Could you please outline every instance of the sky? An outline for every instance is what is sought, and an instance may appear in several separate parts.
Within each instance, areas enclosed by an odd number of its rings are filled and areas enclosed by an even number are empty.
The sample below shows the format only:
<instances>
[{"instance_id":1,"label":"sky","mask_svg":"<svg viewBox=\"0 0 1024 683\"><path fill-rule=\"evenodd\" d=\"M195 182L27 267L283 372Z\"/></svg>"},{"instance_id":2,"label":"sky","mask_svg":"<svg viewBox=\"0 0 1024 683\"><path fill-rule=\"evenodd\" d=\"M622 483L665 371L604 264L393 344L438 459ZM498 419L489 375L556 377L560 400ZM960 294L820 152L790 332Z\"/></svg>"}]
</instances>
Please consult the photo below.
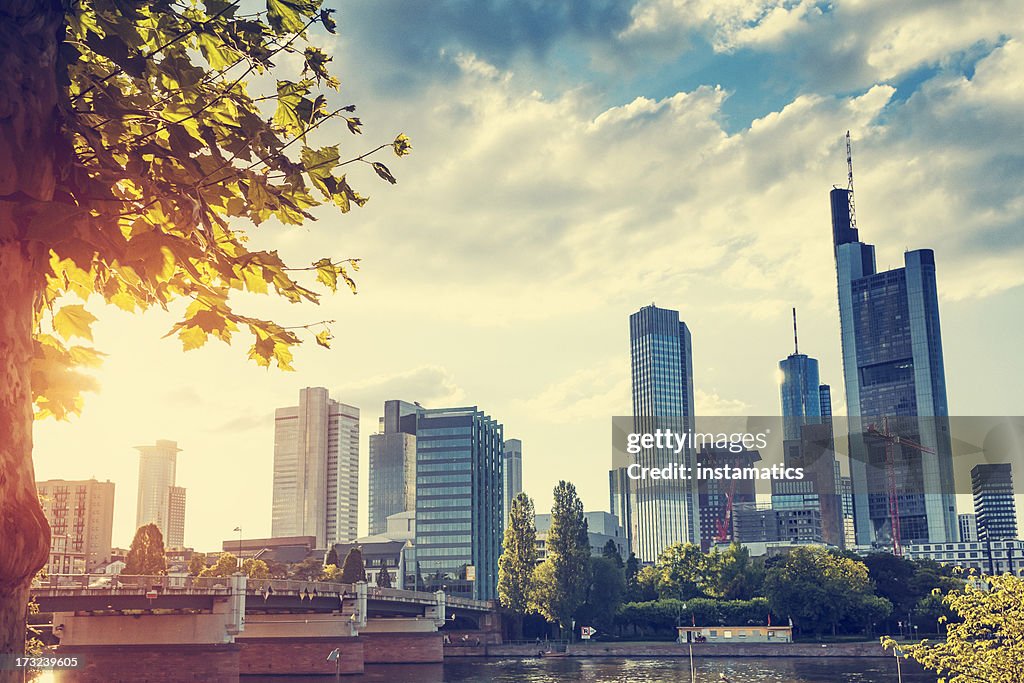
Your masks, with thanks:
<instances>
[{"instance_id":1,"label":"sky","mask_svg":"<svg viewBox=\"0 0 1024 683\"><path fill-rule=\"evenodd\" d=\"M792 352L791 306L799 309L801 351L820 359L822 381L831 384L838 413L844 410L828 191L847 182L844 133L853 139L857 215L862 240L876 245L879 268L901 267L905 249L935 250L950 414L1024 415L1022 342L1024 301L1024 157L1019 120L1024 107L1024 4L1016 0L833 0L590 0L571 3L365 0L339 4L339 34L314 33L311 40L329 51L342 84L338 104L357 103L365 134L356 139L337 126L324 126L315 144L342 143L342 154L356 155L403 132L411 136L413 155L383 160L399 180L393 187L356 170L350 180L371 202L344 216L325 206L315 222L295 228L269 222L250 231L251 248L275 249L297 265L325 256L362 258L357 295L340 292L304 309L265 297L241 297L235 309L295 325L333 318L334 348L303 344L291 373L261 369L245 359L248 341L229 347L215 341L187 354L167 332L181 309L132 316L92 300L96 346L108 354L81 416L68 422L39 421L35 431L36 478L97 478L116 482L114 544L127 547L134 532L138 459L134 446L168 438L179 443L178 484L187 487L186 546L213 551L240 526L246 538L270 535L274 408L294 405L303 386L327 386L333 398L361 408L360 525L365 531L367 446L385 399L415 400L428 407L477 405L504 424L506 438L523 439L524 488L545 512L558 479L574 481L588 510L607 510L611 416L630 413L628 315L648 303L678 310L692 332L697 411L703 414L778 415L777 362Z\"/></svg>"}]
</instances>

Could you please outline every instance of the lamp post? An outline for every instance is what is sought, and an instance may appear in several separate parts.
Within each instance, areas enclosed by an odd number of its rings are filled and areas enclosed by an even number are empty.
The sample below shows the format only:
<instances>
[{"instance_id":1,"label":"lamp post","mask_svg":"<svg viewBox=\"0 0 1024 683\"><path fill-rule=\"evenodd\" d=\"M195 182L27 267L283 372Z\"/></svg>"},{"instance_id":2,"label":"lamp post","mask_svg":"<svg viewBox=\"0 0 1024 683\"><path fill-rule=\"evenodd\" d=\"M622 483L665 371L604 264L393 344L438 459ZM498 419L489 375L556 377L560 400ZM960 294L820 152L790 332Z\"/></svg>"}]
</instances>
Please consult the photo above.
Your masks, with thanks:
<instances>
[{"instance_id":1,"label":"lamp post","mask_svg":"<svg viewBox=\"0 0 1024 683\"><path fill-rule=\"evenodd\" d=\"M691 683L695 683L695 672L692 645L692 632L688 632L687 641L689 653L690 675L690 679ZM682 611L685 612L686 608L686 603L684 602L681 606Z\"/></svg>"}]
</instances>

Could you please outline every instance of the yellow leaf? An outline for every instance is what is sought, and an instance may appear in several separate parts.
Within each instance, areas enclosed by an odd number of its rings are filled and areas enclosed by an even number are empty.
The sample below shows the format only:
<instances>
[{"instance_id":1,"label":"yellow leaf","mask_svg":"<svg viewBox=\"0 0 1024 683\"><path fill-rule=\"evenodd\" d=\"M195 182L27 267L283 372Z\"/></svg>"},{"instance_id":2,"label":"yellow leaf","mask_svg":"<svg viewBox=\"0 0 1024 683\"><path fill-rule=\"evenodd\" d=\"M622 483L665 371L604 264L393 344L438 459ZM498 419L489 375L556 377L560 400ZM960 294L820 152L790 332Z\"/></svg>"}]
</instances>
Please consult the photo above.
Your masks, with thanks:
<instances>
[{"instance_id":1,"label":"yellow leaf","mask_svg":"<svg viewBox=\"0 0 1024 683\"><path fill-rule=\"evenodd\" d=\"M91 324L96 321L96 317L91 314L81 304L63 306L54 316L53 325L55 331L67 340L77 336L92 341Z\"/></svg>"},{"instance_id":2,"label":"yellow leaf","mask_svg":"<svg viewBox=\"0 0 1024 683\"><path fill-rule=\"evenodd\" d=\"M191 350L202 346L207 342L208 334L202 328L194 327L183 327L178 333L178 337L182 342L184 351Z\"/></svg>"}]
</instances>

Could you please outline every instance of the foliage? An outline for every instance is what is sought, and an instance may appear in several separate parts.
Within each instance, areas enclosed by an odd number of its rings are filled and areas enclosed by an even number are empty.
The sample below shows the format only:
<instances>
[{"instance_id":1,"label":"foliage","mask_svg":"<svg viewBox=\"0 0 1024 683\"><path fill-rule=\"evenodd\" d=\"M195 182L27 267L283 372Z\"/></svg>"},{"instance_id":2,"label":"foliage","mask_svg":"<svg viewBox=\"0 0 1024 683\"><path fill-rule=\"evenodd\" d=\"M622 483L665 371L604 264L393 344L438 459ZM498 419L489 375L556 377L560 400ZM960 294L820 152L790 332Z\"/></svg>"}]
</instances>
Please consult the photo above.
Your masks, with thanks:
<instances>
[{"instance_id":1,"label":"foliage","mask_svg":"<svg viewBox=\"0 0 1024 683\"><path fill-rule=\"evenodd\" d=\"M340 566L340 563L336 548L333 544L327 553L323 563L325 565L331 565Z\"/></svg>"},{"instance_id":2,"label":"foliage","mask_svg":"<svg viewBox=\"0 0 1024 683\"><path fill-rule=\"evenodd\" d=\"M614 558L598 557L590 559L591 571L591 579L587 589L587 596L577 615L582 625L594 626L604 633L613 631L616 615L622 603L625 590L625 581L623 569L615 563Z\"/></svg>"},{"instance_id":3,"label":"foliage","mask_svg":"<svg viewBox=\"0 0 1024 683\"><path fill-rule=\"evenodd\" d=\"M602 557L612 560L619 569L624 569L624 563L618 545L614 539L609 539L602 549Z\"/></svg>"},{"instance_id":4,"label":"foliage","mask_svg":"<svg viewBox=\"0 0 1024 683\"><path fill-rule=\"evenodd\" d=\"M533 585L532 581L537 559L535 513L533 502L525 493L519 493L511 502L508 526L504 529L503 550L498 562L498 594L500 605L519 615L528 612Z\"/></svg>"},{"instance_id":5,"label":"foliage","mask_svg":"<svg viewBox=\"0 0 1024 683\"><path fill-rule=\"evenodd\" d=\"M259 225L272 218L288 226L315 220L310 209L328 203L345 212L368 201L353 189L342 168L357 161L391 184L396 181L385 165L353 151L345 161L340 144L313 147L312 132L329 121L341 121L352 135L362 131L352 103L330 109L326 92L340 90L339 80L328 72L330 56L307 41L315 25L334 33L335 21L319 0L268 0L265 11L242 13L239 2L217 0L180 4L164 0L143 3L94 0L67 3L66 34L56 69L59 114L46 110L61 134L53 149L38 149L53 168L27 195L39 200L26 205L26 239L40 243L46 251L35 318L54 332L37 334L32 381L38 415L62 416L81 410L80 391L93 386L73 368L98 364L102 355L90 346L69 344L75 337L91 341L94 316L84 305L63 303L63 297L73 294L86 303L92 295L129 312L186 300L183 316L171 329L186 350L200 347L211 337L229 343L244 328L253 338L247 355L259 365L291 369L292 347L302 341L293 328L238 312L230 300L232 292L279 295L292 303L318 303L321 294L295 278L307 274L320 288L334 291L340 283L356 291L351 272L358 268L358 259L326 256L300 268L289 267L275 251L251 250L239 225ZM331 335L326 323L305 327L319 345L329 346ZM410 151L409 139L400 134L392 143L376 146L402 156ZM280 65L297 59L302 73L288 74ZM270 92L250 92L253 83L268 85Z\"/></svg>"},{"instance_id":6,"label":"foliage","mask_svg":"<svg viewBox=\"0 0 1024 683\"><path fill-rule=\"evenodd\" d=\"M676 626L695 624L699 626L734 626L766 624L770 612L768 600L760 596L749 600L728 600L697 598L684 601L673 599L661 599L654 601L625 603L618 609L617 620L622 625L631 626L641 631L664 635L673 634ZM778 617L773 615L773 622L779 623Z\"/></svg>"},{"instance_id":7,"label":"foliage","mask_svg":"<svg viewBox=\"0 0 1024 683\"><path fill-rule=\"evenodd\" d=\"M585 599L590 573L590 549L582 503L573 484L562 480L555 486L551 518L551 525L547 533L546 544L548 559L535 570L534 579L536 587L533 608L550 621L557 622L562 629L569 629L574 615Z\"/></svg>"},{"instance_id":8,"label":"foliage","mask_svg":"<svg viewBox=\"0 0 1024 683\"><path fill-rule=\"evenodd\" d=\"M698 545L677 543L666 547L659 556L655 564L657 581L656 585L659 597L683 600L710 595L713 591L712 580L717 570L718 554L705 555Z\"/></svg>"},{"instance_id":9,"label":"foliage","mask_svg":"<svg viewBox=\"0 0 1024 683\"><path fill-rule=\"evenodd\" d=\"M166 562L164 544L162 534L157 524L149 523L138 528L132 542L126 557L123 573L127 575L161 575L166 574Z\"/></svg>"},{"instance_id":10,"label":"foliage","mask_svg":"<svg viewBox=\"0 0 1024 683\"><path fill-rule=\"evenodd\" d=\"M957 623L948 623L946 641L932 643L927 640L911 645L898 645L892 638L882 638L885 648L898 648L904 657L915 660L939 675L939 683L966 683L980 681L988 683L1017 683L1024 680L1024 579L1008 574L995 577L986 577L976 583L968 582L962 590L949 591L942 600L961 621Z\"/></svg>"},{"instance_id":11,"label":"foliage","mask_svg":"<svg viewBox=\"0 0 1024 683\"><path fill-rule=\"evenodd\" d=\"M785 558L771 566L766 575L764 589L773 613L792 619L795 626L802 631L819 635L829 628L835 633L840 622L846 619L856 621L860 619L860 615L869 616L874 620L884 619L891 610L891 602L873 595L873 587L864 563L818 547L799 547L791 550Z\"/></svg>"},{"instance_id":12,"label":"foliage","mask_svg":"<svg viewBox=\"0 0 1024 683\"><path fill-rule=\"evenodd\" d=\"M212 565L207 567L200 572L199 577L226 577L234 575L238 570L238 558L233 554L229 552L223 552L218 555L216 562Z\"/></svg>"},{"instance_id":13,"label":"foliage","mask_svg":"<svg viewBox=\"0 0 1024 683\"><path fill-rule=\"evenodd\" d=\"M763 561L751 558L748 548L734 542L726 550L719 554L714 564L716 573L711 580L712 588L710 592L715 596L728 600L749 600L762 592L765 573Z\"/></svg>"},{"instance_id":14,"label":"foliage","mask_svg":"<svg viewBox=\"0 0 1024 683\"><path fill-rule=\"evenodd\" d=\"M189 575L194 577L200 575L207 566L207 557L205 553L201 553L195 552L191 557L189 561L187 570Z\"/></svg>"},{"instance_id":15,"label":"foliage","mask_svg":"<svg viewBox=\"0 0 1024 683\"><path fill-rule=\"evenodd\" d=\"M391 574L389 570L385 568L381 568L376 577L376 585L381 588L392 588L392 583Z\"/></svg>"},{"instance_id":16,"label":"foliage","mask_svg":"<svg viewBox=\"0 0 1024 683\"><path fill-rule=\"evenodd\" d=\"M656 567L648 565L639 569L634 579L634 585L632 590L627 591L627 600L631 602L642 602L655 600L659 598L658 588L660 573Z\"/></svg>"},{"instance_id":17,"label":"foliage","mask_svg":"<svg viewBox=\"0 0 1024 683\"><path fill-rule=\"evenodd\" d=\"M262 559L247 558L242 563L242 573L250 579L266 579L270 578L270 572L266 563Z\"/></svg>"},{"instance_id":18,"label":"foliage","mask_svg":"<svg viewBox=\"0 0 1024 683\"><path fill-rule=\"evenodd\" d=\"M353 547L348 552L343 563L339 580L343 583L348 583L365 582L366 578L365 567L361 551L359 547Z\"/></svg>"},{"instance_id":19,"label":"foliage","mask_svg":"<svg viewBox=\"0 0 1024 683\"><path fill-rule=\"evenodd\" d=\"M289 564L287 578L291 579L315 581L320 580L324 577L325 568L322 559L317 557L308 557L300 562Z\"/></svg>"},{"instance_id":20,"label":"foliage","mask_svg":"<svg viewBox=\"0 0 1024 683\"><path fill-rule=\"evenodd\" d=\"M329 564L321 567L321 572L315 580L320 580L336 582L340 582L341 570L336 564Z\"/></svg>"}]
</instances>

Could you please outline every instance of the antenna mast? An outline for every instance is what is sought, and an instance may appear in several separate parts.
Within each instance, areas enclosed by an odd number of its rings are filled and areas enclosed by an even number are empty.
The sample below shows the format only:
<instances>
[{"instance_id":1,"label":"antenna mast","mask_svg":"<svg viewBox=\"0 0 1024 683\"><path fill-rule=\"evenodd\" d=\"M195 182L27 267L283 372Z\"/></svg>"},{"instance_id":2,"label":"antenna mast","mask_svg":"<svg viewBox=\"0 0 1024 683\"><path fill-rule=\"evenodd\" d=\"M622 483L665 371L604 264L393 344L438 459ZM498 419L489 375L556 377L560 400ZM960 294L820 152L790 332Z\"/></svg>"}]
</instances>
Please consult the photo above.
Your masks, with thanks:
<instances>
[{"instance_id":1,"label":"antenna mast","mask_svg":"<svg viewBox=\"0 0 1024 683\"><path fill-rule=\"evenodd\" d=\"M853 175L852 156L852 151L850 131L846 131L846 144L848 171L848 196L850 223L850 229L857 229L855 211Z\"/></svg>"},{"instance_id":2,"label":"antenna mast","mask_svg":"<svg viewBox=\"0 0 1024 683\"><path fill-rule=\"evenodd\" d=\"M798 345L797 326L796 308L794 306L792 310L793 318L794 346L794 355L798 355L799 353Z\"/></svg>"}]
</instances>

